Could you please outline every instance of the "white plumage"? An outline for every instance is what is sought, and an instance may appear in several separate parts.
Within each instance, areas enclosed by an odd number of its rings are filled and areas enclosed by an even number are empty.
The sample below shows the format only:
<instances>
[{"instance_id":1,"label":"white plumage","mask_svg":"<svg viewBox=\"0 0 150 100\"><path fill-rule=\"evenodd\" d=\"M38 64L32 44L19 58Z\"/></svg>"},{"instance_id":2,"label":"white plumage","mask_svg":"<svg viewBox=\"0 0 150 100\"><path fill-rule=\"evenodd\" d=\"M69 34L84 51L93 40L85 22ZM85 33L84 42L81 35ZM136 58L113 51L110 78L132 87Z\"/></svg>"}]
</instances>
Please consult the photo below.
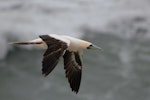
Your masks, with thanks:
<instances>
[{"instance_id":1,"label":"white plumage","mask_svg":"<svg viewBox=\"0 0 150 100\"><path fill-rule=\"evenodd\" d=\"M91 43L90 42L75 38L68 36L62 35L50 34L48 35L41 35L39 36L40 38L25 42L13 42L9 44L16 44L25 45L32 44L44 49L46 49L46 51L43 56L42 67L42 74L46 76L53 70L59 61L59 60L62 56L64 59L64 67L66 75L70 84L71 90L77 93L79 89L80 85L81 78L82 72L82 53L84 49L89 49L96 48L101 49L101 48L96 46Z\"/></svg>"}]
</instances>

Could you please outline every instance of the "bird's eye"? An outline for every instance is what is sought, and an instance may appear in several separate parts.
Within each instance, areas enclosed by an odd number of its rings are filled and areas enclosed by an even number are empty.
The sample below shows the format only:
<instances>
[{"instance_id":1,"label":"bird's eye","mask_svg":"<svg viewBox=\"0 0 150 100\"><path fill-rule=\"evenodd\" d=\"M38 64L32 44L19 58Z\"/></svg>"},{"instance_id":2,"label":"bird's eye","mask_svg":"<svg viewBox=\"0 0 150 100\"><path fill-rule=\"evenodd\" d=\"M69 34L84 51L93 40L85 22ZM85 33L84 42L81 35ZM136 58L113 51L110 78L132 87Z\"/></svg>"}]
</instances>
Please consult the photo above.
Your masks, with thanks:
<instances>
[{"instance_id":1,"label":"bird's eye","mask_svg":"<svg viewBox=\"0 0 150 100\"><path fill-rule=\"evenodd\" d=\"M87 48L87 49L91 49L93 46L91 43Z\"/></svg>"},{"instance_id":2,"label":"bird's eye","mask_svg":"<svg viewBox=\"0 0 150 100\"><path fill-rule=\"evenodd\" d=\"M91 44L88 46L92 47L94 45Z\"/></svg>"}]
</instances>

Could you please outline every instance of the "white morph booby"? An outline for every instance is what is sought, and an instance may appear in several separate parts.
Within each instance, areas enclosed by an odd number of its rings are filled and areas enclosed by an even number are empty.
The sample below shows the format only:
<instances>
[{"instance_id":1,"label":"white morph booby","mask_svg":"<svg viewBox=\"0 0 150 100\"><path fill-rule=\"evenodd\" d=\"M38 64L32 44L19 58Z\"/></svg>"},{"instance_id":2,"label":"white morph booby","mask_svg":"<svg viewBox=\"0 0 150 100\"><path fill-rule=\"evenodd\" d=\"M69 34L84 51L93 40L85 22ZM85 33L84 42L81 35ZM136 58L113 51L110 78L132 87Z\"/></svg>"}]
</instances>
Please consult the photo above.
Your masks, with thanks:
<instances>
[{"instance_id":1,"label":"white morph booby","mask_svg":"<svg viewBox=\"0 0 150 100\"><path fill-rule=\"evenodd\" d=\"M84 49L90 49L94 48L101 49L101 48L96 46L89 42L75 38L68 36L62 35L50 34L48 35L41 35L39 36L40 38L25 42L13 42L8 44L13 44L26 45L31 44L39 46L41 48L46 49L46 51L43 56L42 67L42 74L46 76L51 73L51 72L55 67L59 61L62 56L64 59L64 67L66 75L66 76L68 79L69 84L70 82L70 86L73 92L79 93L78 92L80 86L82 70L82 53Z\"/></svg>"}]
</instances>

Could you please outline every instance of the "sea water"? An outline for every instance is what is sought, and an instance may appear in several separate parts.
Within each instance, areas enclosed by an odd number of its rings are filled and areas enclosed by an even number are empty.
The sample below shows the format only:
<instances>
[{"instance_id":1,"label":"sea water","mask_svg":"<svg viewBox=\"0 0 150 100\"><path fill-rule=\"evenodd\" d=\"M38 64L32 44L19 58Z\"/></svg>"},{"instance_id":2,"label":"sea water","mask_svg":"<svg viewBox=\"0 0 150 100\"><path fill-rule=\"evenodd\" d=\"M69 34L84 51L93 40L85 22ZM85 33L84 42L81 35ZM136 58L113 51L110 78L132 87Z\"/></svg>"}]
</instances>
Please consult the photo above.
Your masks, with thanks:
<instances>
[{"instance_id":1,"label":"sea water","mask_svg":"<svg viewBox=\"0 0 150 100\"><path fill-rule=\"evenodd\" d=\"M0 57L0 100L57 100L59 99L64 100L111 100L150 100L150 78L149 80L150 72L150 34L149 5L150 5L148 0L113 0L109 1L103 0L78 0L74 1L66 0L32 0L28 1L22 0L1 0L0 3ZM89 41L101 47L104 51L94 50L84 50L83 60L82 79L80 89L78 94L73 93L70 88L68 81L65 77L65 73L62 58L60 62L49 76L45 77L41 74L42 63L41 63L44 51L30 46L11 46L6 43L13 41L24 41L36 38L41 34L50 34L48 33L69 35Z\"/></svg>"}]
</instances>

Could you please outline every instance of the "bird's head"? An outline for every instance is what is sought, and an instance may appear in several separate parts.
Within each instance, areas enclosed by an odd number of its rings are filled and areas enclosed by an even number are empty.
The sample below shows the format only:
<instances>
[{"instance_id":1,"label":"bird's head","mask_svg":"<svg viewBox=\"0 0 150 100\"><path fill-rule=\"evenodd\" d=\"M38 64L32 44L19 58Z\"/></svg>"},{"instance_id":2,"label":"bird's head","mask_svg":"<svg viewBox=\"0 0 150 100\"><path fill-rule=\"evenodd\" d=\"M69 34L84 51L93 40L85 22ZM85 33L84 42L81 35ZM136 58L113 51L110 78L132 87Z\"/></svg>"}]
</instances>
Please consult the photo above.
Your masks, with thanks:
<instances>
[{"instance_id":1,"label":"bird's head","mask_svg":"<svg viewBox=\"0 0 150 100\"><path fill-rule=\"evenodd\" d=\"M87 49L97 49L101 50L103 49L91 43L87 46Z\"/></svg>"},{"instance_id":2,"label":"bird's head","mask_svg":"<svg viewBox=\"0 0 150 100\"><path fill-rule=\"evenodd\" d=\"M86 41L82 41L82 47L83 47L87 49L96 49L103 50L101 48L91 43Z\"/></svg>"}]
</instances>

